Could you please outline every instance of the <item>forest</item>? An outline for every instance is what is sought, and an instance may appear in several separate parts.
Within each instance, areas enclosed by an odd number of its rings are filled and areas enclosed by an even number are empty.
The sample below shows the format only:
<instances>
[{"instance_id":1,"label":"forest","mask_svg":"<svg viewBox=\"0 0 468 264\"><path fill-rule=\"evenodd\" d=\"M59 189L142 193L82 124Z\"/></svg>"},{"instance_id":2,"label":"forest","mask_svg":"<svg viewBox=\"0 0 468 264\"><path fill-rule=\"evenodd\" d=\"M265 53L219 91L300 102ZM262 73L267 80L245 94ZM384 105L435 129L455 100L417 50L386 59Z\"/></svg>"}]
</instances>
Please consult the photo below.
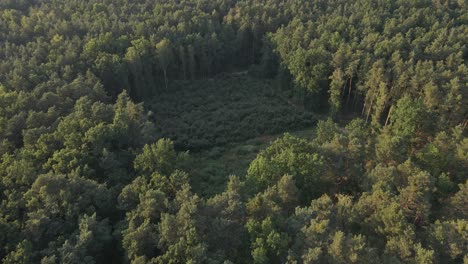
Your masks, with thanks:
<instances>
[{"instance_id":1,"label":"forest","mask_svg":"<svg viewBox=\"0 0 468 264\"><path fill-rule=\"evenodd\" d=\"M160 264L197 263L218 264L348 264L352 263L403 264L468 263L468 2L459 0L0 0L0 262L7 264L103 263Z\"/></svg>"}]
</instances>

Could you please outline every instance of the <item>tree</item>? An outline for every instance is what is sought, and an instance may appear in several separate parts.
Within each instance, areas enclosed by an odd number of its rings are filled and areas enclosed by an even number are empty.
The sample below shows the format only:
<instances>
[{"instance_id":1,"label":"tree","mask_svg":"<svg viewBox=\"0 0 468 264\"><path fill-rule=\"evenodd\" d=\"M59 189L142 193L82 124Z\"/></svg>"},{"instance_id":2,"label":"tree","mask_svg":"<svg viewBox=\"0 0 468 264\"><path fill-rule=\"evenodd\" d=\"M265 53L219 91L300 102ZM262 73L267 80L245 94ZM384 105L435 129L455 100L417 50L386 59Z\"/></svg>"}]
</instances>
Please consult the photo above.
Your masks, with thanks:
<instances>
[{"instance_id":1,"label":"tree","mask_svg":"<svg viewBox=\"0 0 468 264\"><path fill-rule=\"evenodd\" d=\"M165 249L160 247L161 232L160 228L164 217L170 214L173 208L174 199L181 190L188 186L188 181L187 174L180 171L176 171L169 176L163 176L156 172L138 177L134 181L123 188L118 198L118 208L127 213L121 227L122 243L128 260L138 263L140 261L147 262L165 253Z\"/></svg>"},{"instance_id":2,"label":"tree","mask_svg":"<svg viewBox=\"0 0 468 264\"><path fill-rule=\"evenodd\" d=\"M355 235L347 233L350 228L353 215L353 205L351 197L339 195L335 204L328 195L324 195L319 198L311 201L310 206L302 208L297 208L294 215L290 219L290 228L296 233L295 238L289 254L289 258L298 261L298 263L311 263L315 262L338 263L377 263L378 257L367 247L366 238L362 235Z\"/></svg>"},{"instance_id":3,"label":"tree","mask_svg":"<svg viewBox=\"0 0 468 264\"><path fill-rule=\"evenodd\" d=\"M54 252L58 253L59 248L54 248L54 244L69 246L64 239L70 236L75 239L74 231L78 229L81 216L83 212L104 216L108 216L113 209L110 203L110 193L106 187L88 179L84 179L77 175L60 175L46 174L38 177L30 189L25 195L27 198L27 219L25 222L24 235L38 250L49 249L34 257L44 257L45 252ZM98 240L102 239L107 242L111 239L104 236L106 232L100 233L103 228L108 228L104 221L103 226L98 228L100 230L97 235ZM85 251L85 255L93 252L93 247L106 246L97 244L89 247L89 251ZM104 253L97 250L96 254ZM86 237L78 236L81 240ZM68 254L76 254L69 252Z\"/></svg>"},{"instance_id":4,"label":"tree","mask_svg":"<svg viewBox=\"0 0 468 264\"><path fill-rule=\"evenodd\" d=\"M63 245L58 250L58 254L46 257L48 259L59 259L60 262L65 263L77 263L81 262L90 263L104 261L111 256L111 244L112 240L111 231L111 226L109 225L107 220L99 221L96 220L96 212L91 216L84 215L79 221L79 230L63 243Z\"/></svg>"},{"instance_id":5,"label":"tree","mask_svg":"<svg viewBox=\"0 0 468 264\"><path fill-rule=\"evenodd\" d=\"M316 132L317 134L315 138L314 139L314 143L320 145L331 141L339 131L339 128L336 123L335 123L330 119L328 119L324 121L322 120L318 121L316 128Z\"/></svg>"},{"instance_id":6,"label":"tree","mask_svg":"<svg viewBox=\"0 0 468 264\"><path fill-rule=\"evenodd\" d=\"M467 233L468 221L461 219L450 221L443 221L437 220L431 227L430 235L433 245L437 250L440 259L448 259L454 262L461 261L466 253L466 247L465 243L467 239Z\"/></svg>"},{"instance_id":7,"label":"tree","mask_svg":"<svg viewBox=\"0 0 468 264\"><path fill-rule=\"evenodd\" d=\"M365 246L366 246L365 239L362 235L356 235L352 236L350 235L346 236L342 231L337 231L333 236L332 241L328 248L328 253L333 261L333 263L357 263L364 260L363 256L367 253Z\"/></svg>"},{"instance_id":8,"label":"tree","mask_svg":"<svg viewBox=\"0 0 468 264\"><path fill-rule=\"evenodd\" d=\"M134 166L137 171L144 174L151 174L156 172L165 175L170 175L181 163L186 156L187 155L182 154L178 154L174 149L173 142L168 139L159 139L156 143L149 145L145 145L143 148L143 152L136 157L134 161Z\"/></svg>"},{"instance_id":9,"label":"tree","mask_svg":"<svg viewBox=\"0 0 468 264\"><path fill-rule=\"evenodd\" d=\"M408 186L400 191L400 202L403 209L405 215L416 225L422 225L426 224L429 220L430 211L431 205L431 195L434 190L434 182L432 176L426 172L422 171L415 174L409 175L408 180Z\"/></svg>"},{"instance_id":10,"label":"tree","mask_svg":"<svg viewBox=\"0 0 468 264\"><path fill-rule=\"evenodd\" d=\"M187 57L188 57L186 53L186 49L183 45L179 46L178 53L179 56L178 56L181 63L181 64L183 75L182 74L183 79L187 79L187 73L186 75L187 65Z\"/></svg>"},{"instance_id":11,"label":"tree","mask_svg":"<svg viewBox=\"0 0 468 264\"><path fill-rule=\"evenodd\" d=\"M231 176L224 192L208 199L204 213L208 221L206 235L208 247L208 251L212 254L210 258L214 260L221 261L229 260L235 262L245 261L249 257L245 255L248 250L248 241L247 232L244 226L246 221L246 207L244 202L245 190L245 185L237 176Z\"/></svg>"},{"instance_id":12,"label":"tree","mask_svg":"<svg viewBox=\"0 0 468 264\"><path fill-rule=\"evenodd\" d=\"M336 115L340 109L341 105L342 89L345 84L344 77L344 73L338 68L333 72L332 76L330 76L331 81L330 85L329 94L330 94L329 101L330 106L332 115Z\"/></svg>"},{"instance_id":13,"label":"tree","mask_svg":"<svg viewBox=\"0 0 468 264\"><path fill-rule=\"evenodd\" d=\"M283 232L279 232L274 226L272 221L269 217L259 222L251 220L247 222L246 227L251 236L252 250L251 254L253 259L253 263L259 263L257 264L268 263L281 263L281 260L284 260L286 256L286 251L288 240L289 240L287 234Z\"/></svg>"},{"instance_id":14,"label":"tree","mask_svg":"<svg viewBox=\"0 0 468 264\"><path fill-rule=\"evenodd\" d=\"M275 185L266 189L263 193L259 193L247 202L247 207L248 219L245 226L250 236L251 245L252 249L251 253L254 263L278 263L285 260L287 245L290 239L286 232L286 220L289 214L291 214L297 204L298 196L298 190L295 184L293 177L289 175L284 175Z\"/></svg>"},{"instance_id":15,"label":"tree","mask_svg":"<svg viewBox=\"0 0 468 264\"><path fill-rule=\"evenodd\" d=\"M159 226L159 233L160 233L158 246L163 253L156 257L154 263L199 263L207 261L207 257L206 253L207 247L203 239L201 231L203 227L200 221L200 211L203 201L196 195L192 194L188 185L185 185L177 194L173 204L173 213L167 213L163 214Z\"/></svg>"},{"instance_id":16,"label":"tree","mask_svg":"<svg viewBox=\"0 0 468 264\"><path fill-rule=\"evenodd\" d=\"M458 185L459 189L451 198L450 196L449 206L447 206L447 213L453 216L453 218L464 219L468 216L468 209L465 205L464 202L465 204L466 199L468 199L468 182L467 180L464 184L460 184Z\"/></svg>"},{"instance_id":17,"label":"tree","mask_svg":"<svg viewBox=\"0 0 468 264\"><path fill-rule=\"evenodd\" d=\"M285 133L284 136L276 140L270 147L258 154L255 160L250 165L247 174L247 180L251 182L252 186L255 190L263 190L269 186L273 186L283 175L287 174L292 175L297 185L300 186L301 200L306 201L310 198L321 194L327 184L326 179L323 178L323 159L319 154L314 151L313 147L304 140Z\"/></svg>"},{"instance_id":18,"label":"tree","mask_svg":"<svg viewBox=\"0 0 468 264\"><path fill-rule=\"evenodd\" d=\"M17 243L16 249L8 254L2 261L6 264L12 264L16 263L23 264L30 263L33 257L33 254L32 247L31 243L26 240L21 241L18 245Z\"/></svg>"},{"instance_id":19,"label":"tree","mask_svg":"<svg viewBox=\"0 0 468 264\"><path fill-rule=\"evenodd\" d=\"M196 77L196 69L197 65L196 61L195 52L193 45L189 45L187 49L188 57L188 63L190 75L190 76L193 81Z\"/></svg>"},{"instance_id":20,"label":"tree","mask_svg":"<svg viewBox=\"0 0 468 264\"><path fill-rule=\"evenodd\" d=\"M397 197L389 191L383 189L378 185L374 185L372 191L362 194L358 201L353 209L355 220L360 223L364 233L374 237L376 243L380 243L389 255L398 259L407 260L411 258L415 239L415 233L414 226L408 223L401 207L397 201Z\"/></svg>"},{"instance_id":21,"label":"tree","mask_svg":"<svg viewBox=\"0 0 468 264\"><path fill-rule=\"evenodd\" d=\"M169 39L164 39L157 43L156 46L156 52L159 65L164 74L165 86L166 90L168 90L167 75L167 69L169 65L173 62L173 54L172 45Z\"/></svg>"}]
</instances>

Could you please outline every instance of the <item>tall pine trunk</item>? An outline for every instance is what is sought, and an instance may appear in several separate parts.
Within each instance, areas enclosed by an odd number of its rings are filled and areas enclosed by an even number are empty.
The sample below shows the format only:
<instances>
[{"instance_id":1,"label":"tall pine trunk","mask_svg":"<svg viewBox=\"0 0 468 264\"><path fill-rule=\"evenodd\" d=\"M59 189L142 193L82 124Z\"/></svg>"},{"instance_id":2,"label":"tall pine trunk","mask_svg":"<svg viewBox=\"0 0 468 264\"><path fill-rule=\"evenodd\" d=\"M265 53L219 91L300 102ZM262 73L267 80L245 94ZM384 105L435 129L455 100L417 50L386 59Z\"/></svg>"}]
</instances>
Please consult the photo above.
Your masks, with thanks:
<instances>
[{"instance_id":1,"label":"tall pine trunk","mask_svg":"<svg viewBox=\"0 0 468 264\"><path fill-rule=\"evenodd\" d=\"M366 117L366 124L368 121L368 119L370 115L374 101L375 94L376 94L374 90L371 98L369 107ZM364 109L363 110L364 112Z\"/></svg>"},{"instance_id":2,"label":"tall pine trunk","mask_svg":"<svg viewBox=\"0 0 468 264\"><path fill-rule=\"evenodd\" d=\"M391 116L392 108L393 110L393 106L394 105L390 106L389 112L388 112L386 120L384 126L385 128L388 124Z\"/></svg>"},{"instance_id":3,"label":"tall pine trunk","mask_svg":"<svg viewBox=\"0 0 468 264\"><path fill-rule=\"evenodd\" d=\"M353 78L352 75L349 81L349 87L348 96L346 102L346 106L348 109L349 103L349 102L352 90L352 80Z\"/></svg>"},{"instance_id":4,"label":"tall pine trunk","mask_svg":"<svg viewBox=\"0 0 468 264\"><path fill-rule=\"evenodd\" d=\"M168 90L168 86L167 77L166 70L162 71L164 72L165 88L167 92Z\"/></svg>"}]
</instances>

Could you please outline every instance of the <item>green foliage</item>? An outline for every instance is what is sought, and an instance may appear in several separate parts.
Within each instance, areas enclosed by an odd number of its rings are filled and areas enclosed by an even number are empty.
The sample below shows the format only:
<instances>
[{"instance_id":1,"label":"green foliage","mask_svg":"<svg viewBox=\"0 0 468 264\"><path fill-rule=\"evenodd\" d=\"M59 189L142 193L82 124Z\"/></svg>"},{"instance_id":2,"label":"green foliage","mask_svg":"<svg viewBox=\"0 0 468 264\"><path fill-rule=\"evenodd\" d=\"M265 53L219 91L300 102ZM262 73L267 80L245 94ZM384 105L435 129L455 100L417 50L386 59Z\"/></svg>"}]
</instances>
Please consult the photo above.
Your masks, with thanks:
<instances>
[{"instance_id":1,"label":"green foliage","mask_svg":"<svg viewBox=\"0 0 468 264\"><path fill-rule=\"evenodd\" d=\"M276 231L270 218L269 217L264 220L260 222L251 221L247 222L246 228L252 237L252 253L253 263L279 263L283 257L287 248L288 238L286 234Z\"/></svg>"},{"instance_id":2,"label":"green foliage","mask_svg":"<svg viewBox=\"0 0 468 264\"><path fill-rule=\"evenodd\" d=\"M436 221L431 227L431 237L433 240L434 245L440 255L440 258L443 259L447 258L455 261L457 260L461 261L461 260L466 254L466 247L465 243L468 238L468 222L464 219L453 221Z\"/></svg>"},{"instance_id":3,"label":"green foliage","mask_svg":"<svg viewBox=\"0 0 468 264\"><path fill-rule=\"evenodd\" d=\"M144 145L142 153L135 157L134 164L135 169L139 172L144 174L159 173L164 175L168 175L176 169L183 162L185 157L187 153L180 154L176 153L173 146L173 142L167 139L159 139L155 144L149 145Z\"/></svg>"},{"instance_id":4,"label":"green foliage","mask_svg":"<svg viewBox=\"0 0 468 264\"><path fill-rule=\"evenodd\" d=\"M222 146L228 143L241 141L267 134L282 133L285 129L298 130L314 124L315 118L313 114L308 112L288 98L287 93L276 90L272 81L245 77L241 72L240 76L230 75L219 76L212 80L197 81L171 82L170 87L171 91L157 96L146 102L152 112L152 117L158 128L159 134L163 137L174 139L176 149L189 149L195 151L215 146Z\"/></svg>"},{"instance_id":5,"label":"green foliage","mask_svg":"<svg viewBox=\"0 0 468 264\"><path fill-rule=\"evenodd\" d=\"M198 212L202 202L198 197L190 192L188 185L184 185L181 190L177 192L173 206L173 213L166 213L162 215L161 222L159 226L159 232L160 234L158 246L165 252L156 258L155 263L200 263L206 261L206 245L202 239L201 225Z\"/></svg>"},{"instance_id":6,"label":"green foliage","mask_svg":"<svg viewBox=\"0 0 468 264\"><path fill-rule=\"evenodd\" d=\"M19 263L23 264L30 263L32 258L32 253L33 255L31 243L25 240L22 241L22 242L18 244L15 250L10 252L3 260L4 263L12 264L15 263Z\"/></svg>"},{"instance_id":7,"label":"green foliage","mask_svg":"<svg viewBox=\"0 0 468 264\"><path fill-rule=\"evenodd\" d=\"M468 215L466 203L468 198L467 79L467 15L465 1L424 1L222 0L135 1L67 0L18 1L0 0L0 263L206 263L468 263ZM310 111L324 114L312 131L318 116Z\"/></svg>"},{"instance_id":8,"label":"green foliage","mask_svg":"<svg viewBox=\"0 0 468 264\"><path fill-rule=\"evenodd\" d=\"M156 54L159 64L159 65L164 73L165 82L166 90L168 89L167 80L167 69L170 64L173 60L173 53L170 41L168 39L164 39L157 43L156 46Z\"/></svg>"},{"instance_id":9,"label":"green foliage","mask_svg":"<svg viewBox=\"0 0 468 264\"><path fill-rule=\"evenodd\" d=\"M324 170L323 158L317 152L316 154L311 144L302 139L294 137L289 134L285 134L282 138L277 139L270 147L260 153L257 157L250 165L247 174L247 179L254 190L262 190L275 184L283 175L288 174L293 176L298 186L301 186L301 198L306 201L320 193L326 188L327 180L323 178Z\"/></svg>"},{"instance_id":10,"label":"green foliage","mask_svg":"<svg viewBox=\"0 0 468 264\"><path fill-rule=\"evenodd\" d=\"M247 257L245 252L248 252L248 240L247 231L243 224L246 218L246 206L244 202L245 194L245 185L237 176L231 176L224 192L213 197L207 200L207 204L205 213L209 228L206 231L206 240L208 243L208 250L214 262L220 262L229 260L239 262L244 262Z\"/></svg>"},{"instance_id":11,"label":"green foliage","mask_svg":"<svg viewBox=\"0 0 468 264\"><path fill-rule=\"evenodd\" d=\"M414 101L408 97L404 97L398 101L394 111L391 117L391 123L390 128L392 135L399 137L406 138L411 138L414 140L415 135L419 139L424 138L424 134L429 133L429 125L428 123L429 119L428 114L423 103L419 100Z\"/></svg>"},{"instance_id":12,"label":"green foliage","mask_svg":"<svg viewBox=\"0 0 468 264\"><path fill-rule=\"evenodd\" d=\"M448 209L447 207L447 212L455 218L457 218L466 219L466 218L468 214L468 209L465 204L465 202L468 197L468 182L463 183L465 184L460 184L458 185L459 189L450 199Z\"/></svg>"}]
</instances>

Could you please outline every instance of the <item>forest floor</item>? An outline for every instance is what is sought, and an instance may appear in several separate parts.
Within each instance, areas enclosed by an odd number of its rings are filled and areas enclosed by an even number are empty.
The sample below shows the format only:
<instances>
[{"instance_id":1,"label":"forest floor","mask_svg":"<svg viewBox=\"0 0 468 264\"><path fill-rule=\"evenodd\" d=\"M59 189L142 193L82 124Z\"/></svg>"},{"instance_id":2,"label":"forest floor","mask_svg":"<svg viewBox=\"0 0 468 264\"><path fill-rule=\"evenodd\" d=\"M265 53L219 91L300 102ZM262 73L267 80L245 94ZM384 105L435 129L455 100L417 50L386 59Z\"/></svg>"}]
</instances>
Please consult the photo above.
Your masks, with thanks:
<instances>
[{"instance_id":1,"label":"forest floor","mask_svg":"<svg viewBox=\"0 0 468 264\"><path fill-rule=\"evenodd\" d=\"M276 134L288 131L294 131L313 126L317 120L316 115L304 109L300 103L296 102L289 91L278 88L274 80L254 78L246 75L229 75L220 78L190 81L172 81L168 92L159 95L145 102L145 106L153 112L152 119L159 129L160 137L171 138L178 150L189 150L193 152L210 149L216 146L224 146L231 143L240 142L265 135Z\"/></svg>"},{"instance_id":2,"label":"forest floor","mask_svg":"<svg viewBox=\"0 0 468 264\"><path fill-rule=\"evenodd\" d=\"M279 134L265 134L258 137L237 143L231 143L224 146L208 149L195 153L191 153L191 166L193 169L190 174L191 178L191 185L196 193L206 197L210 197L224 191L227 182L230 175L235 175L240 177L244 177L252 160L254 160L258 153L269 146L269 144L287 132L293 135L304 138L312 138L314 135L314 126L306 129L294 131L285 131Z\"/></svg>"},{"instance_id":3,"label":"forest floor","mask_svg":"<svg viewBox=\"0 0 468 264\"><path fill-rule=\"evenodd\" d=\"M242 72L242 74L232 74L210 79L191 81L174 81L170 83L169 91L145 102L145 106L153 112L153 120L159 129L160 137L171 138L175 143L176 148L181 151L190 150L192 160L191 183L196 193L205 196L211 196L223 191L229 175L244 176L250 163L262 149L266 148L270 142L286 132L291 132L303 136L309 136L317 120L317 115L304 109L303 104L293 98L290 91L279 89L274 80L254 78Z\"/></svg>"}]
</instances>

